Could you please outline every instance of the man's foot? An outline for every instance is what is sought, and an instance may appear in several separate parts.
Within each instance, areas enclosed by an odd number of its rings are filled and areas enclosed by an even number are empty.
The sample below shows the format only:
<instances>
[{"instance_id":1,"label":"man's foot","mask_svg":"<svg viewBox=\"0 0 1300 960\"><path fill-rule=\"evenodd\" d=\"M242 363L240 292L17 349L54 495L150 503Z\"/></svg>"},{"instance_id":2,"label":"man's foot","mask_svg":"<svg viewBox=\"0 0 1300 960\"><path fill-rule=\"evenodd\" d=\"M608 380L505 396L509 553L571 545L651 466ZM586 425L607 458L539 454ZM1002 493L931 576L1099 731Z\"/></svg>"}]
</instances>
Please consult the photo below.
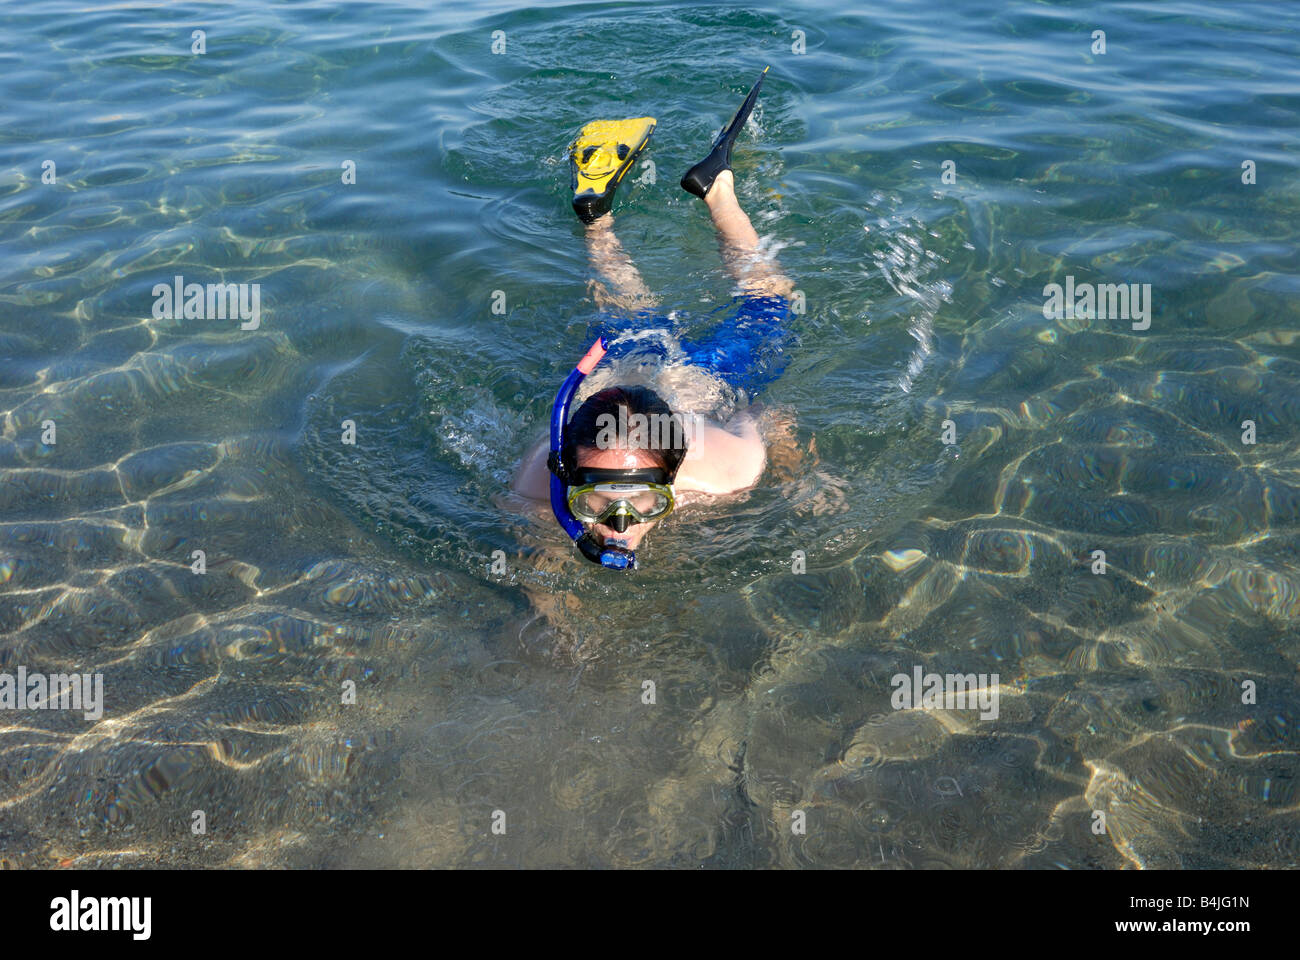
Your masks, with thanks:
<instances>
[{"instance_id":1,"label":"man's foot","mask_svg":"<svg viewBox=\"0 0 1300 960\"><path fill-rule=\"evenodd\" d=\"M684 174L680 183L684 190L701 198L705 198L720 172L731 169L731 153L736 140L747 121L757 100L762 83L769 68L766 66L729 125L722 130L708 155Z\"/></svg>"}]
</instances>

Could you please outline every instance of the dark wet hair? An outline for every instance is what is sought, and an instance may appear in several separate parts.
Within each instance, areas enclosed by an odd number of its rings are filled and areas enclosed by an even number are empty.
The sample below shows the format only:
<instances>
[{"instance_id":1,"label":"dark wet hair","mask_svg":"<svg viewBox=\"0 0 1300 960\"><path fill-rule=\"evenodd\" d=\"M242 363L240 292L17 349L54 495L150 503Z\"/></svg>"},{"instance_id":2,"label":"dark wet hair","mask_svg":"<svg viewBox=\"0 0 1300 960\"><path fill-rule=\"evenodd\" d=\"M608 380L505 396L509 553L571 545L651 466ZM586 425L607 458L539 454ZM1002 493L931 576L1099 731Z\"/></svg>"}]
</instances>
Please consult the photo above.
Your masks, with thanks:
<instances>
[{"instance_id":1,"label":"dark wet hair","mask_svg":"<svg viewBox=\"0 0 1300 960\"><path fill-rule=\"evenodd\" d=\"M606 415L613 416L614 422L634 425L633 415L639 414L648 418L658 416L666 419L647 421L667 427L670 423L674 427L666 438L661 430L657 437L652 429L649 443L632 445L631 449L644 451L656 466L666 471L670 477L674 476L685 456L687 445L685 426L656 392L644 386L608 387L588 397L573 416L565 430L565 444L562 453L565 463L576 467L578 450L597 449L597 437L602 425L600 418ZM620 408L624 411L620 419Z\"/></svg>"}]
</instances>

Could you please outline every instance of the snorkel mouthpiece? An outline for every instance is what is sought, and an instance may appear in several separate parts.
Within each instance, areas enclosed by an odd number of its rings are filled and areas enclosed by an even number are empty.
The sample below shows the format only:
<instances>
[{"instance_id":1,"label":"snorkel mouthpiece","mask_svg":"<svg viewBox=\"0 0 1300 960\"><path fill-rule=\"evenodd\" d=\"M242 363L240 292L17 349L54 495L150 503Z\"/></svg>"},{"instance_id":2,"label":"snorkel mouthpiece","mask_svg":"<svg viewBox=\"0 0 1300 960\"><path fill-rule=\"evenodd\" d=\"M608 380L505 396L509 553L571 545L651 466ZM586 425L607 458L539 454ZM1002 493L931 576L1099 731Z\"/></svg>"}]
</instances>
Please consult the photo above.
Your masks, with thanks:
<instances>
[{"instance_id":1,"label":"snorkel mouthpiece","mask_svg":"<svg viewBox=\"0 0 1300 960\"><path fill-rule=\"evenodd\" d=\"M610 540L602 547L590 531L586 531L570 509L566 497L566 481L574 465L563 463L564 431L567 423L569 406L580 384L595 367L606 352L605 338L598 338L560 387L552 412L548 467L551 473L550 484L550 499L553 513L564 531L573 539L583 556L607 569L625 570L636 566L635 552L627 549L620 541ZM626 531L627 517L616 517L613 526L620 533ZM621 520L623 527L617 525Z\"/></svg>"},{"instance_id":2,"label":"snorkel mouthpiece","mask_svg":"<svg viewBox=\"0 0 1300 960\"><path fill-rule=\"evenodd\" d=\"M601 552L599 561L601 565L611 569L625 569L630 566L635 566L635 557L633 552L626 548L626 542L610 539L606 539L605 544L605 549Z\"/></svg>"},{"instance_id":3,"label":"snorkel mouthpiece","mask_svg":"<svg viewBox=\"0 0 1300 960\"><path fill-rule=\"evenodd\" d=\"M634 553L619 545L619 541L610 540L602 547L589 532L584 532L575 541L578 548L585 558L608 569L625 569L636 566Z\"/></svg>"}]
</instances>

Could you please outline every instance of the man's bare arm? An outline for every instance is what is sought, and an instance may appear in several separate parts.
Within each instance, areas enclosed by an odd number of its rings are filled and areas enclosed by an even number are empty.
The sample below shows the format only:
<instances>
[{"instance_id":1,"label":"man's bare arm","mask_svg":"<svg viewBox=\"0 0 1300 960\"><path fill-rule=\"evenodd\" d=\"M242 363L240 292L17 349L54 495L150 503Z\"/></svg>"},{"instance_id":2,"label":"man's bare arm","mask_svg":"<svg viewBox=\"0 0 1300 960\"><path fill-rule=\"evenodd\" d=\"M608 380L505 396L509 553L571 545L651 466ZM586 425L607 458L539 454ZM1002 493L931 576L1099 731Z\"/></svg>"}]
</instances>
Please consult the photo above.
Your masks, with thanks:
<instances>
[{"instance_id":1,"label":"man's bare arm","mask_svg":"<svg viewBox=\"0 0 1300 960\"><path fill-rule=\"evenodd\" d=\"M544 501L549 499L550 474L547 465L547 456L549 452L549 438L543 438L528 453L521 462L512 483L513 492L523 497L536 500Z\"/></svg>"}]
</instances>

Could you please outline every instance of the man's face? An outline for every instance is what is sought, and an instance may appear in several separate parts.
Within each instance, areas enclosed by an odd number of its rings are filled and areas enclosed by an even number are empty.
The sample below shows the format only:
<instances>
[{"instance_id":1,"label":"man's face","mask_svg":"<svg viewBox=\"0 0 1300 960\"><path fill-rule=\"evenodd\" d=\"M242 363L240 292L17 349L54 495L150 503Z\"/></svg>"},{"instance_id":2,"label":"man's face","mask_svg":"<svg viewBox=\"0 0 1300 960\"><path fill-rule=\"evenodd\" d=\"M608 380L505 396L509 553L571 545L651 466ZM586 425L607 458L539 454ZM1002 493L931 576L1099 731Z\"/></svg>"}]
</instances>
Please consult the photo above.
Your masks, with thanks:
<instances>
[{"instance_id":1,"label":"man's face","mask_svg":"<svg viewBox=\"0 0 1300 960\"><path fill-rule=\"evenodd\" d=\"M581 468L612 469L644 469L659 466L645 450L583 448L577 452L577 465ZM602 546L618 546L633 551L657 521L649 521L630 524L622 534L603 523L587 524L583 526L593 533Z\"/></svg>"}]
</instances>

